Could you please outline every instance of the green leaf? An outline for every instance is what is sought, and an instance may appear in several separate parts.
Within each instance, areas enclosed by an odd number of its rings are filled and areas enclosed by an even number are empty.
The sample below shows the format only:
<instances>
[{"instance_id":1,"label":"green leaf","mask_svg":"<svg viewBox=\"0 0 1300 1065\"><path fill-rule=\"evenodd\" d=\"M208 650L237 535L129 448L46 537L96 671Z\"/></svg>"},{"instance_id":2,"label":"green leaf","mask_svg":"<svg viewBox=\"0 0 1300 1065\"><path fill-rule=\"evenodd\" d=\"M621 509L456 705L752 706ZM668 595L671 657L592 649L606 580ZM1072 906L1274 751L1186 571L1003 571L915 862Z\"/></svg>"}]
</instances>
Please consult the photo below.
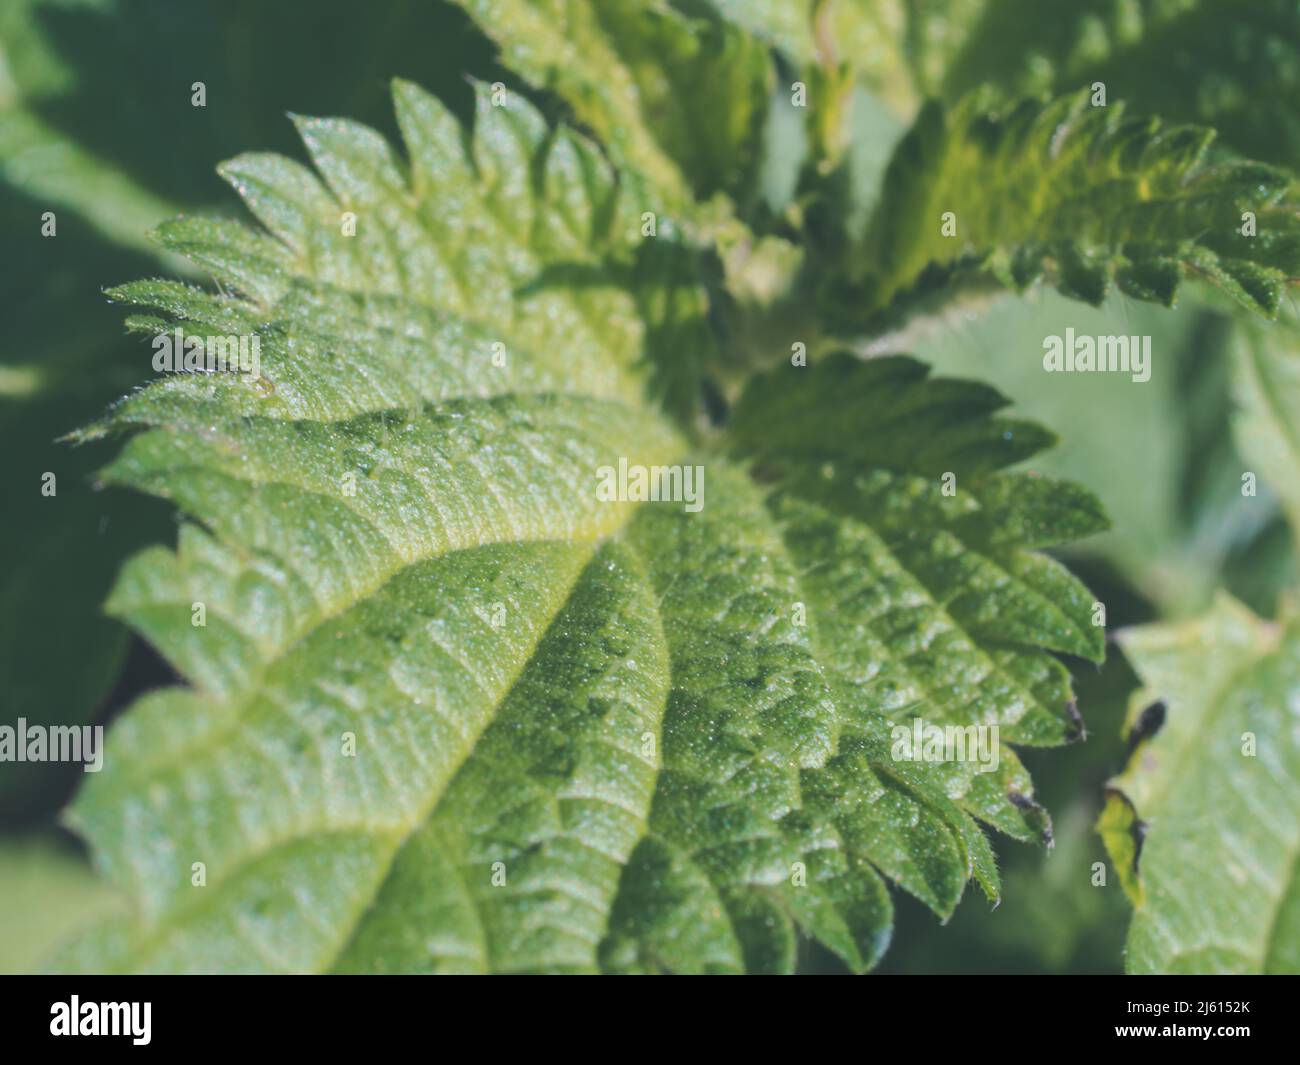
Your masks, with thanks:
<instances>
[{"instance_id":1,"label":"green leaf","mask_svg":"<svg viewBox=\"0 0 1300 1065\"><path fill-rule=\"evenodd\" d=\"M565 112L594 135L617 168L629 211L638 232L649 237L638 249L634 284L643 313L657 319L650 358L661 367L654 390L681 422L705 428L710 414L701 407L701 395L733 394L732 378L771 354L771 320L798 316L792 286L803 253L786 239L766 232L772 221L766 179L783 149L773 144L779 116L773 106L774 59L763 42L697 3L680 10L659 0L545 0L457 0L501 47L501 60L521 75L540 99L560 98ZM607 285L612 279L607 270L597 275L560 276L558 282Z\"/></svg>"},{"instance_id":2,"label":"green leaf","mask_svg":"<svg viewBox=\"0 0 1300 1065\"><path fill-rule=\"evenodd\" d=\"M965 27L960 50L948 62L942 84L943 96L953 100L983 84L995 84L1010 96L1068 92L1086 84L1104 83L1109 101L1121 101L1171 120L1213 125L1227 144L1251 158L1293 167L1300 163L1300 114L1295 107L1300 81L1300 13L1289 0L1260 0L1236 5L1207 0L1137 0L1121 4L1108 0L1077 0L1067 5L1048 5L1035 0L984 0L979 18Z\"/></svg>"},{"instance_id":3,"label":"green leaf","mask_svg":"<svg viewBox=\"0 0 1300 1065\"><path fill-rule=\"evenodd\" d=\"M0 525L0 551L13 562L0 574L0 684L9 725L22 716L29 724L70 725L89 722L100 709L120 670L129 635L124 627L103 616L100 606L123 559L149 541L166 535L172 527L164 507L129 493L96 491L94 474L104 457L58 443L56 437L97 414L147 373L148 351L121 336L120 314L99 296L103 279L119 270L142 271L157 268L154 260L112 245L77 212L58 210L55 236L42 236L42 213L48 206L7 187L0 199L0 234L7 252L0 264L0 285L8 295L7 343L0 357L0 446L6 455L5 519ZM53 812L67 797L66 765L0 760L0 821L31 823Z\"/></svg>"},{"instance_id":4,"label":"green leaf","mask_svg":"<svg viewBox=\"0 0 1300 1065\"><path fill-rule=\"evenodd\" d=\"M1067 5L1020 0L712 0L728 17L763 35L799 61L840 56L852 61L871 90L909 116L927 96L954 102L979 88L995 88L1009 102L1024 96L1059 95L1101 82L1111 104L1119 102L1173 121L1216 127L1223 142L1248 157L1293 168L1300 162L1300 117L1295 104L1300 78L1300 17L1290 0L1256 0L1239 6L1211 0L1073 0Z\"/></svg>"},{"instance_id":5,"label":"green leaf","mask_svg":"<svg viewBox=\"0 0 1300 1065\"><path fill-rule=\"evenodd\" d=\"M1121 635L1121 645L1147 687L1133 696L1129 732L1132 753L1125 771L1111 783L1099 830L1136 906L1125 962L1131 973L1251 973L1300 971L1300 884L1295 877L1300 846L1300 772L1295 741L1300 690L1300 633L1293 622L1277 625L1262 621L1224 595L1204 618L1176 625L1148 626Z\"/></svg>"},{"instance_id":6,"label":"green leaf","mask_svg":"<svg viewBox=\"0 0 1300 1065\"><path fill-rule=\"evenodd\" d=\"M474 106L466 75L492 82L507 75L491 63L492 46L459 11L444 3L388 5L362 19L348 0L284 0L275 4L232 4L217 0L194 0L182 10L167 0L137 0L129 6L110 0L8 0L0 14L0 116L11 107L23 136L9 139L6 118L0 117L0 154L31 143L31 151L2 159L37 200L57 195L129 244L138 244L163 217L219 201L224 190L211 172L211 161L252 146L290 151L296 142L283 111L309 107L350 115L394 134L388 83L393 75L416 79L465 118ZM192 97L198 81L207 94L198 107ZM299 38L313 41L310 49L291 46ZM147 208L157 201L164 211L152 217Z\"/></svg>"},{"instance_id":7,"label":"green leaf","mask_svg":"<svg viewBox=\"0 0 1300 1065\"><path fill-rule=\"evenodd\" d=\"M128 397L86 436L129 432L103 479L171 499L185 516L176 550L150 549L127 564L108 608L148 637L190 685L147 694L110 732L104 767L76 798L69 821L92 842L97 865L134 900L134 922L103 927L56 960L57 968L176 971L789 971L799 935L816 937L857 970L873 966L891 935L890 881L947 916L971 878L996 899L998 871L978 820L1022 839L1050 839L1050 822L1012 748L998 746L998 763L896 761L895 724L999 725L1003 744L1053 745L1077 738L1082 727L1058 653L1102 657L1088 592L1038 548L1105 527L1098 503L1081 490L1005 469L1051 442L1043 429L995 414L1007 401L981 385L930 379L915 361L833 359L755 380L736 409L728 445L687 440L654 405L653 330L634 287L533 286L538 272L638 262L617 186L590 142L519 104L497 109L484 94L472 139L430 98L403 82L395 90L408 161L367 128L335 120L297 120L323 179L280 157L245 156L222 169L268 229L188 218L163 227L163 243L197 257L222 285L218 295L163 280L119 286L115 298L158 309L134 327L259 337L262 374L173 374ZM700 506L603 499L600 468L619 464L699 467ZM356 236L343 236L342 212L356 214ZM823 470L836 440L840 474Z\"/></svg>"},{"instance_id":8,"label":"green leaf","mask_svg":"<svg viewBox=\"0 0 1300 1065\"><path fill-rule=\"evenodd\" d=\"M1169 617L1203 613L1238 553L1264 529L1280 522L1263 468L1245 461L1233 444L1233 344L1243 325L1198 306L1175 312L1153 305L1137 305L1115 292L1100 309L1070 300L1053 291L1039 291L1028 299L1000 298L981 316L955 315L921 320L887 344L906 347L940 373L963 373L988 382L1015 398L1019 412L1058 431L1063 442L1036 462L1042 473L1093 486L1114 523L1111 531L1080 546L1080 550L1119 570L1131 586ZM1065 335L1068 328L1077 336L1151 336L1150 380L1137 385L1124 373L1043 373L1044 338ZM1256 496L1243 496L1241 476L1245 470L1256 470L1261 486ZM1260 572L1264 590L1287 587L1288 582ZM1282 330L1260 322L1262 337L1276 334L1280 359ZM1233 573L1232 593L1244 599L1247 591ZM1267 596L1250 600L1260 611L1270 612ZM1255 419L1242 416L1239 427L1256 426Z\"/></svg>"},{"instance_id":9,"label":"green leaf","mask_svg":"<svg viewBox=\"0 0 1300 1065\"><path fill-rule=\"evenodd\" d=\"M55 439L92 418L148 374L150 352L144 342L121 335L120 312L100 298L105 281L162 270L200 274L188 261L149 242L149 231L184 207L214 202L227 192L210 167L213 155L251 144L274 146L293 140L282 108L308 100L391 121L391 102L383 72L421 73L469 112L474 95L460 73L467 68L493 77L490 45L458 10L419 4L379 18L357 19L355 9L341 0L298 0L272 5L235 5L196 0L182 12L166 0L139 0L128 7L109 0L12 0L0 6L0 217L8 342L0 362L0 445L7 455L6 508L0 543L6 557L23 559L0 577L0 680L11 721L65 725L93 720L120 674L129 634L99 609L123 559L143 544L175 535L166 507L133 493L99 490L93 476L103 454L60 445ZM66 799L66 765L0 762L0 821L34 823ZM206 86L208 107L193 107L190 92L197 77ZM310 49L285 46L297 38L312 40Z\"/></svg>"},{"instance_id":10,"label":"green leaf","mask_svg":"<svg viewBox=\"0 0 1300 1065\"><path fill-rule=\"evenodd\" d=\"M177 202L161 196L48 116L59 111L51 104L77 81L39 17L52 15L55 7L30 0L14 0L0 16L0 181L41 205L40 211L57 209L65 225L75 210L105 239L135 250L148 250L146 235L158 222L179 210Z\"/></svg>"},{"instance_id":11,"label":"green leaf","mask_svg":"<svg viewBox=\"0 0 1300 1065\"><path fill-rule=\"evenodd\" d=\"M520 362L533 390L547 391L561 372L583 375L591 392L639 399L642 389L628 375L634 362L651 363L654 390L687 418L697 399L698 377L710 351L704 295L672 270L679 245L639 240L639 225L598 153L567 130L549 133L539 114L521 99L505 109L493 106L489 87L478 88L478 122L483 128L472 156L462 153L462 127L440 103L408 83L396 83L397 112L411 157L411 188L387 144L366 126L335 119L298 119L298 126L326 182L284 157L262 154L241 155L221 168L271 235L222 221L185 217L160 228L161 244L227 276L249 301L214 301L167 282L127 285L110 294L222 332L245 329L256 309L277 302L284 319L262 342L264 375L276 392L271 405L287 413L308 414L320 401L320 368L303 366L294 349L298 329L312 333L313 342L337 344L330 363L346 374L351 360L363 360L374 373L367 396L347 399L355 410L373 409L378 394L395 404L417 396L424 386L416 352L436 330L463 350L463 358L448 357L447 395L466 385L483 392L462 367ZM421 321L397 340L376 346L374 336L339 335L338 323L360 315L385 337L412 303ZM211 399L264 409L262 392L215 381ZM695 361L671 358L683 336L695 341ZM440 313L468 322L492 322L492 328L444 324ZM127 405L129 419L156 397L142 395ZM345 215L356 217L356 236L344 236ZM156 331L156 319L138 321L143 332ZM292 280L298 271L310 275L310 283Z\"/></svg>"},{"instance_id":12,"label":"green leaf","mask_svg":"<svg viewBox=\"0 0 1300 1065\"><path fill-rule=\"evenodd\" d=\"M174 212L177 208L136 185L126 176L42 123L35 115L13 108L0 110L0 179L7 185L40 200L46 210L68 208L83 213L102 236L130 248L147 249L145 235L159 220Z\"/></svg>"},{"instance_id":13,"label":"green leaf","mask_svg":"<svg viewBox=\"0 0 1300 1065\"><path fill-rule=\"evenodd\" d=\"M749 34L717 18L688 16L653 0L547 0L541 3L518 0L457 0L500 45L504 62L538 88L555 93L571 107L576 118L596 134L621 170L644 181L649 199L641 208L685 221L694 196L705 200L719 191L743 200L754 194L759 148L774 73L766 48Z\"/></svg>"},{"instance_id":14,"label":"green leaf","mask_svg":"<svg viewBox=\"0 0 1300 1065\"><path fill-rule=\"evenodd\" d=\"M1288 173L1255 163L1235 162L1207 165L1203 159L1213 131L1127 115L1122 106L1093 107L1087 91L1045 103L1028 100L994 111L989 96L976 93L950 108L931 101L899 146L885 178L885 190L864 240L850 254L849 275L830 286L831 307L844 329L859 330L929 297L948 298L945 289L955 281L989 277L1020 291L1044 276L1065 294L1098 305L1113 285L1130 297L1172 305L1186 275L1208 279L1246 307L1274 317L1286 285L1300 274L1300 223L1294 203L1285 198L1291 181ZM1247 211L1256 218L1256 235L1242 235Z\"/></svg>"},{"instance_id":15,"label":"green leaf","mask_svg":"<svg viewBox=\"0 0 1300 1065\"><path fill-rule=\"evenodd\" d=\"M1232 426L1250 471L1282 500L1294 536L1300 537L1300 409L1300 337L1289 319L1282 328L1264 330L1248 322L1239 326L1234 351L1234 389L1237 405Z\"/></svg>"},{"instance_id":16,"label":"green leaf","mask_svg":"<svg viewBox=\"0 0 1300 1065\"><path fill-rule=\"evenodd\" d=\"M47 955L80 927L121 911L123 902L101 879L95 877L84 859L74 856L52 836L13 837L0 844L0 895L6 902L0 910L0 972L8 975L32 973Z\"/></svg>"}]
</instances>

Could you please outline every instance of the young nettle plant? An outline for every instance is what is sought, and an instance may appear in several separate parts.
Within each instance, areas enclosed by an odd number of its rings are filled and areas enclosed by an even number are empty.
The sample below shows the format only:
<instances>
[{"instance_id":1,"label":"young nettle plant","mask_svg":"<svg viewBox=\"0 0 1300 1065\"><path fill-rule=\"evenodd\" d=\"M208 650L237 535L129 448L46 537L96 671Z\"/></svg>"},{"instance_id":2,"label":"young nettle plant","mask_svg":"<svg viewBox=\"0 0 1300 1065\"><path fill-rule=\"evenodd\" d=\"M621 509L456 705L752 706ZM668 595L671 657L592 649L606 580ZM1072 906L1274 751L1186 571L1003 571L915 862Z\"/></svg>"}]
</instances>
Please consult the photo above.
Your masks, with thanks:
<instances>
[{"instance_id":1,"label":"young nettle plant","mask_svg":"<svg viewBox=\"0 0 1300 1065\"><path fill-rule=\"evenodd\" d=\"M132 393L79 438L126 437L102 479L170 499L184 516L176 549L146 549L126 566L108 605L164 654L187 683L149 693L110 731L104 769L84 786L68 816L136 909L74 945L62 963L97 970L482 971L790 971L801 936L817 940L856 971L873 967L891 940L891 884L947 918L971 880L994 901L1000 884L986 829L1050 845L1052 825L1014 748L1066 745L1085 733L1063 656L1100 662L1106 640L1094 596L1045 550L1104 530L1108 521L1089 490L1021 467L1054 441L1046 428L1004 414L1008 400L984 384L937 377L909 356L861 357L873 340L961 295L1046 282L1095 303L1111 289L1169 305L1190 275L1271 317L1300 268L1300 222L1281 169L1207 156L1211 131L1131 115L1089 85L1044 102L980 92L923 106L895 151L867 223L854 229L844 153L854 70L808 48L802 95L785 92L761 14L688 16L648 3L465 3L536 95L479 85L472 129L411 82L392 86L402 149L347 119L294 118L315 169L275 154L244 154L219 168L253 213L253 223L185 217L162 226L158 240L211 274L216 291L163 279L109 289L144 334L259 338L260 373L173 374ZM756 193L764 133L783 108L808 127L796 197L778 213ZM896 756L895 735L920 719L944 735L992 736L966 758Z\"/></svg>"}]
</instances>

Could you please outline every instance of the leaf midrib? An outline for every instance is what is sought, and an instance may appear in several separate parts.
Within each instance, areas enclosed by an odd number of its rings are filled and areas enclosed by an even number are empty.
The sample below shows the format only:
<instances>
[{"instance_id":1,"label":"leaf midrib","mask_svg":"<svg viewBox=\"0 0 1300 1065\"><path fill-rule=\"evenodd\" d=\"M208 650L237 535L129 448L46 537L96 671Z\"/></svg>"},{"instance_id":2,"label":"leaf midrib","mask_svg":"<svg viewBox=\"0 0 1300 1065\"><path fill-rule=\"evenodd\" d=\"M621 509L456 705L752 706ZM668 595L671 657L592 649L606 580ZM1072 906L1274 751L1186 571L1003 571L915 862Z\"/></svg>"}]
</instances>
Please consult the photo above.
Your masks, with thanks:
<instances>
[{"instance_id":1,"label":"leaf midrib","mask_svg":"<svg viewBox=\"0 0 1300 1065\"><path fill-rule=\"evenodd\" d=\"M244 854L208 886L213 889L195 904L168 909L132 954L143 954L151 944L161 943L174 927L195 914L220 904L220 888L250 865L293 842L318 835L355 832L375 836L391 835L394 841L386 866L377 878L374 891L366 898L322 971L333 968L355 935L365 912L378 896L406 842L428 821L462 765L473 754L478 740L494 720L530 663L602 544L617 536L642 504L619 504L622 519L598 537L587 540L568 540L563 543L587 547L587 554L545 625L539 627L535 639L475 737L475 742L465 746L462 756L448 771L441 785L396 833L362 822L355 825L337 825L275 836L256 849ZM273 658L267 659L225 716L220 727L167 752L165 761L148 763L123 778L136 784L146 780L158 769L168 770L187 753L208 748L214 741L235 734L242 725L242 711L255 699L269 670L328 621L372 597L407 569L462 550L475 550L492 545L485 541L401 564L352 601L342 602L333 612L321 615ZM533 541L495 541L491 543L556 543L544 538ZM649 809L642 823L641 840L648 834ZM224 700L195 690L201 697L220 703ZM656 607L655 616L662 628L662 612ZM638 562L644 567L646 561L633 549ZM662 768L655 764L656 779Z\"/></svg>"}]
</instances>

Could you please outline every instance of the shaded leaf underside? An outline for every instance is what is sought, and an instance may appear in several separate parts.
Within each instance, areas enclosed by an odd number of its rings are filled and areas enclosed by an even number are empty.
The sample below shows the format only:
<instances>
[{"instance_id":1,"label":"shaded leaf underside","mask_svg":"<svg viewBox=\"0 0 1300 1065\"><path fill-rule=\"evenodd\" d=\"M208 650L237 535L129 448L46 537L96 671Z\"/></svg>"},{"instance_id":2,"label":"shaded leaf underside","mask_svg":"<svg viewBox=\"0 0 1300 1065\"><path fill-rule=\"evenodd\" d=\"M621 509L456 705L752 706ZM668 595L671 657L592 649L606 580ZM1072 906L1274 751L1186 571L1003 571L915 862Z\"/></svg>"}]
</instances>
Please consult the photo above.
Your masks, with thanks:
<instances>
[{"instance_id":1,"label":"shaded leaf underside","mask_svg":"<svg viewBox=\"0 0 1300 1065\"><path fill-rule=\"evenodd\" d=\"M127 398L91 433L135 429L104 478L171 499L186 517L176 550L149 549L126 567L109 607L152 641L192 686L150 693L112 730L105 769L84 788L70 815L104 871L135 899L137 919L82 940L62 960L87 969L290 971L789 970L798 930L818 938L858 970L875 963L891 933L890 880L947 915L972 876L994 897L998 876L978 819L1022 839L1050 832L1027 775L1007 746L996 771L893 760L890 723L999 724L1003 742L1050 746L1078 736L1067 672L1051 651L1101 658L1101 632L1089 623L1091 597L1061 566L1033 550L1103 528L1097 503L1081 491L1004 470L1051 442L1039 428L996 415L1006 400L982 386L930 379L912 359L835 360L756 381L739 405L731 454L693 447L640 400L651 325L634 290L528 286L539 272L630 251L617 189L596 153L578 137L482 99L472 142L432 98L403 83L395 90L409 163L367 129L329 119L298 122L322 177L276 156L241 157L224 169L268 231L188 218L164 228L162 240L207 267L224 286L218 297L164 280L120 287L115 297L152 309L134 327L259 335L263 380L232 374L173 375ZM629 464L700 463L705 508L600 501L597 469ZM356 236L341 236L339 216L357 215Z\"/></svg>"}]
</instances>

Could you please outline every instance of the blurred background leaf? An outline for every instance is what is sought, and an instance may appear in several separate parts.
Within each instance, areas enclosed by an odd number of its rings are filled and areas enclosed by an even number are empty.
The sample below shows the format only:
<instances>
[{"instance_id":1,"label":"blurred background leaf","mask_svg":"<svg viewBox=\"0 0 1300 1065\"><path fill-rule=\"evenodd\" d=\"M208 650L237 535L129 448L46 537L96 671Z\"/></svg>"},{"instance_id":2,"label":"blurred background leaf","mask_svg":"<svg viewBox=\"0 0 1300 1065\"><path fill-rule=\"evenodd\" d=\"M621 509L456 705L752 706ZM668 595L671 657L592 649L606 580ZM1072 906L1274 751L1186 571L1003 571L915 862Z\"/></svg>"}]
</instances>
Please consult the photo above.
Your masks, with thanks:
<instances>
[{"instance_id":1,"label":"blurred background leaf","mask_svg":"<svg viewBox=\"0 0 1300 1065\"><path fill-rule=\"evenodd\" d=\"M1098 310L1041 290L1028 301L1000 299L984 314L960 313L932 324L925 333L909 339L909 349L941 370L989 381L1015 400L1017 410L1054 428L1062 442L1035 462L1035 469L1087 483L1102 499L1113 521L1112 531L1080 544L1080 554L1113 568L1139 594L1167 616L1187 616L1203 609L1221 582L1263 614L1272 613L1279 574L1291 566L1281 510L1265 485L1256 497L1242 497L1241 473L1246 469L1232 434L1234 319L1191 302L1173 312L1114 296ZM1044 373L1042 362L1045 338L1072 327L1077 334L1152 336L1151 380L1137 384L1125 373ZM1111 629L1126 622L1123 618L1107 617Z\"/></svg>"},{"instance_id":2,"label":"blurred background leaf","mask_svg":"<svg viewBox=\"0 0 1300 1065\"><path fill-rule=\"evenodd\" d=\"M50 833L0 840L0 962L0 974L23 974L38 971L44 958L70 936L123 906L123 900L105 881L94 875L86 861L64 840Z\"/></svg>"}]
</instances>

